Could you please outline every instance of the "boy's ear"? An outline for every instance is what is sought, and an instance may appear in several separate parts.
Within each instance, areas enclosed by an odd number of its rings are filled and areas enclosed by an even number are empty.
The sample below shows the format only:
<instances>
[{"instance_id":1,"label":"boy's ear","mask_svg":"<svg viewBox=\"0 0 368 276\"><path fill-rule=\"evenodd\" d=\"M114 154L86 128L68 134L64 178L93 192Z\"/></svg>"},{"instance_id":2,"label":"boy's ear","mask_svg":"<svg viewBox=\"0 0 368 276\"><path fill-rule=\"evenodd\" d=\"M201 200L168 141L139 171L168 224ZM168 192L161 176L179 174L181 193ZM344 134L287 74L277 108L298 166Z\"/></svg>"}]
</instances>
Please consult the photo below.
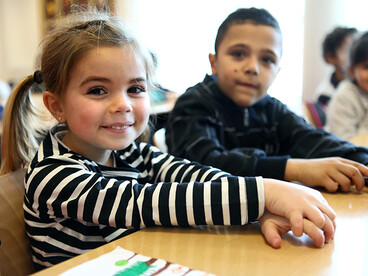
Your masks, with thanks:
<instances>
[{"instance_id":1,"label":"boy's ear","mask_svg":"<svg viewBox=\"0 0 368 276\"><path fill-rule=\"evenodd\" d=\"M217 73L217 60L216 55L210 53L209 56L209 60L211 65L212 75L216 75Z\"/></svg>"},{"instance_id":2,"label":"boy's ear","mask_svg":"<svg viewBox=\"0 0 368 276\"><path fill-rule=\"evenodd\" d=\"M64 118L63 117L63 113L61 105L61 103L58 96L53 93L49 92L50 91L45 91L43 94L43 100L44 104L46 107L57 121L62 122ZM61 121L60 119L61 117Z\"/></svg>"}]
</instances>

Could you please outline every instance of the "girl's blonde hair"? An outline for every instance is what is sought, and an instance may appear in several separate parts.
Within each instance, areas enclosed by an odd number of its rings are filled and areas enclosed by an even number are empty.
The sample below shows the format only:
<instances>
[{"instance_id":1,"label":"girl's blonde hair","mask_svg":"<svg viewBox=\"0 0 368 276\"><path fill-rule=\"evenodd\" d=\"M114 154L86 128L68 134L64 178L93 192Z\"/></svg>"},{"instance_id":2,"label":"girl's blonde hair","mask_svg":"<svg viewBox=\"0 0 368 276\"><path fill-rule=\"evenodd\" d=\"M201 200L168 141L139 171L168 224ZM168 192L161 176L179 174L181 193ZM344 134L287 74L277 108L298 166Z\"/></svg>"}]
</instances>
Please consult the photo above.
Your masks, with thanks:
<instances>
[{"instance_id":1,"label":"girl's blonde hair","mask_svg":"<svg viewBox=\"0 0 368 276\"><path fill-rule=\"evenodd\" d=\"M39 142L46 131L40 127L32 128L38 117L37 108L32 103L31 97L32 89L36 84L41 85L43 91L49 91L62 97L65 92L73 66L90 50L100 47L128 47L145 62L148 86L152 86L152 79L154 72L154 68L151 56L148 50L141 46L137 39L132 36L122 23L121 19L106 12L102 12L95 9L89 9L85 11L74 11L58 24L49 32L41 43L40 68L35 74L25 77L14 89L8 99L4 110L1 149L2 156L0 174L1 175L23 168L30 162L39 146Z\"/></svg>"}]
</instances>

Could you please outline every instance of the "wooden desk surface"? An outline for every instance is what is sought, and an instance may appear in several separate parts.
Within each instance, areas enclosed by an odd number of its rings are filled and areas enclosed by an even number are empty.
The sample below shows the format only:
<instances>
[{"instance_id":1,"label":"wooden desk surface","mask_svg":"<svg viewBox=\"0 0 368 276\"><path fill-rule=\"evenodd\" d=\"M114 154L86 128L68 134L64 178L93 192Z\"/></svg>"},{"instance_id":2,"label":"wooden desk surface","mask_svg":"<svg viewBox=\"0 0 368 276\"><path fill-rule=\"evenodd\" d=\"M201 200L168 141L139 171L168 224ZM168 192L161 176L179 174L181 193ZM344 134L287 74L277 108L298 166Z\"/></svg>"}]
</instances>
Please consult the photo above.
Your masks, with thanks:
<instances>
[{"instance_id":1,"label":"wooden desk surface","mask_svg":"<svg viewBox=\"0 0 368 276\"><path fill-rule=\"evenodd\" d=\"M338 216L336 223L337 227L335 238L321 249L315 248L311 239L305 235L300 238L293 237L290 233L283 236L283 241L280 249L274 249L267 244L260 232L258 223L242 226L234 226L228 227L218 226L195 228L164 228L160 227L145 229L40 272L35 275L56 275L68 269L112 250L118 245L124 248L147 256L159 258L172 262L220 275L363 275L368 275L368 189L366 188L360 195L355 192L344 194L324 194L325 198L335 210Z\"/></svg>"},{"instance_id":2,"label":"wooden desk surface","mask_svg":"<svg viewBox=\"0 0 368 276\"><path fill-rule=\"evenodd\" d=\"M365 134L361 134L350 139L350 143L351 142L359 146L363 146L368 147L368 133L363 133Z\"/></svg>"}]
</instances>

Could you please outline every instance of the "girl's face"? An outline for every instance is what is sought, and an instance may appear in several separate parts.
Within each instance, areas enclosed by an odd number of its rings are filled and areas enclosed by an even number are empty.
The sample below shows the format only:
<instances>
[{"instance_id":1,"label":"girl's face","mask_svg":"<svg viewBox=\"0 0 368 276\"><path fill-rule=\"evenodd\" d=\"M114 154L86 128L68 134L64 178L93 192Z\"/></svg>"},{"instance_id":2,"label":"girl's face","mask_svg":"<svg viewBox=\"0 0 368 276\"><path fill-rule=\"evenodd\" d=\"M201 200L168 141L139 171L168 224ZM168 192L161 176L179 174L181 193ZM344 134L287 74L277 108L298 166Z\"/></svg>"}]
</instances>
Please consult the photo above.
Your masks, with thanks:
<instances>
[{"instance_id":1,"label":"girl's face","mask_svg":"<svg viewBox=\"0 0 368 276\"><path fill-rule=\"evenodd\" d=\"M368 93L368 60L360 63L351 68L351 73L352 77L357 83L361 90L362 90L366 93Z\"/></svg>"},{"instance_id":2,"label":"girl's face","mask_svg":"<svg viewBox=\"0 0 368 276\"><path fill-rule=\"evenodd\" d=\"M64 95L60 102L61 116L68 126L68 131L64 138L63 142L74 151L87 157L97 162L106 160L106 156L110 156L111 150L124 149L134 141L143 132L147 125L149 117L150 103L147 88L146 70L142 59L130 50L117 47L102 47L89 51L75 66L70 73L70 80Z\"/></svg>"}]
</instances>

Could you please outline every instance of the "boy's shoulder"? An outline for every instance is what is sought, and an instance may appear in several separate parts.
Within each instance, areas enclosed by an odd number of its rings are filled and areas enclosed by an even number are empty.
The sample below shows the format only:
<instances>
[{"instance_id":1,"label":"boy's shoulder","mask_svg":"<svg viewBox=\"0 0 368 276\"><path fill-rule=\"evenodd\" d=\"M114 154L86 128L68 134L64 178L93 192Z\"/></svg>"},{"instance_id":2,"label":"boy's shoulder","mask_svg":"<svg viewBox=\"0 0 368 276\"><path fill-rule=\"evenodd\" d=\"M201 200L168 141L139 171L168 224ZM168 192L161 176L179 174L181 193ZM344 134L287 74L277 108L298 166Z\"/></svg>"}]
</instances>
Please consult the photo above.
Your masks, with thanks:
<instances>
[{"instance_id":1,"label":"boy's shoulder","mask_svg":"<svg viewBox=\"0 0 368 276\"><path fill-rule=\"evenodd\" d=\"M198 83L193 86L189 87L176 101L173 111L175 113L176 110L184 108L195 108L211 109L216 108L230 102L222 92L219 88L215 79L213 76L206 75L203 81Z\"/></svg>"},{"instance_id":2,"label":"boy's shoulder","mask_svg":"<svg viewBox=\"0 0 368 276\"><path fill-rule=\"evenodd\" d=\"M221 93L222 94L217 84L217 81L215 76L206 75L204 79L200 82L195 85L188 88L183 95L183 96L190 97L202 97L200 98L207 97L213 97Z\"/></svg>"}]
</instances>

